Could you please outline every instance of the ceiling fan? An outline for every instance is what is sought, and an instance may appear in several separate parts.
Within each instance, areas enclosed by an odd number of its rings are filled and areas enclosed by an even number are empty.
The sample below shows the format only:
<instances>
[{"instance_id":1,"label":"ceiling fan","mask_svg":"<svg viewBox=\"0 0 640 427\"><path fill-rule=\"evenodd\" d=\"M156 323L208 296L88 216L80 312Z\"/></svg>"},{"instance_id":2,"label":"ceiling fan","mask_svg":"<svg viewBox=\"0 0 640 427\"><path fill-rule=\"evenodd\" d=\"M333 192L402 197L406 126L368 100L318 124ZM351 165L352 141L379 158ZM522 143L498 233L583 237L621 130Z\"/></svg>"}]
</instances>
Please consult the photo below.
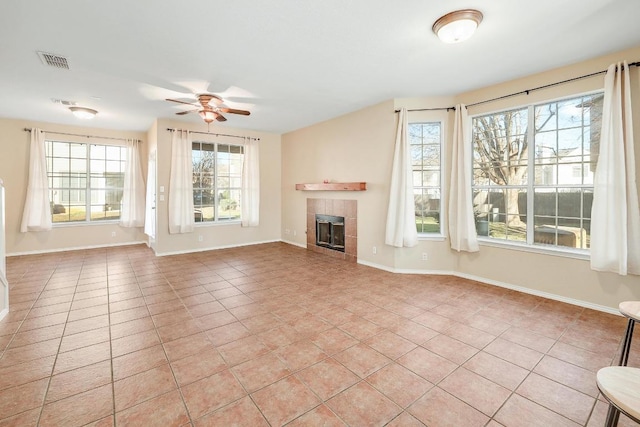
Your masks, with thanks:
<instances>
[{"instance_id":1,"label":"ceiling fan","mask_svg":"<svg viewBox=\"0 0 640 427\"><path fill-rule=\"evenodd\" d=\"M227 113L243 115L247 116L250 115L250 111L230 108L224 105L224 100L217 95L204 93L206 94L198 94L197 97L199 104L172 99L166 99L167 101L199 107L197 109L178 112L175 114L179 115L183 115L191 113L198 113L207 124L211 123L214 119L220 122L223 122L227 120L221 113Z\"/></svg>"}]
</instances>

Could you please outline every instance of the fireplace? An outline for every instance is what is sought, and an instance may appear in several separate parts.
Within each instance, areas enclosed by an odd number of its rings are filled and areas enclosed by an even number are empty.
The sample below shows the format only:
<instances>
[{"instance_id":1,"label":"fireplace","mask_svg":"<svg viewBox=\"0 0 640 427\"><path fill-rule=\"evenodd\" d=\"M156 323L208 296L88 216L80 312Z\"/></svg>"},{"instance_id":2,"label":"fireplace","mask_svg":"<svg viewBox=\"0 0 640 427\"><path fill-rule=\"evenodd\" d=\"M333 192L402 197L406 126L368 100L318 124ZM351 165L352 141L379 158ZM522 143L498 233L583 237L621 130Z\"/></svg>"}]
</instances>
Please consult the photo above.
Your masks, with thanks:
<instances>
[{"instance_id":1,"label":"fireplace","mask_svg":"<svg viewBox=\"0 0 640 427\"><path fill-rule=\"evenodd\" d=\"M316 231L316 245L324 247L341 252L345 252L345 230L344 217L318 214L315 215Z\"/></svg>"},{"instance_id":2,"label":"fireplace","mask_svg":"<svg viewBox=\"0 0 640 427\"><path fill-rule=\"evenodd\" d=\"M317 253L352 262L357 262L357 200L321 199L307 198L307 227L306 231L307 237L307 249Z\"/></svg>"}]
</instances>

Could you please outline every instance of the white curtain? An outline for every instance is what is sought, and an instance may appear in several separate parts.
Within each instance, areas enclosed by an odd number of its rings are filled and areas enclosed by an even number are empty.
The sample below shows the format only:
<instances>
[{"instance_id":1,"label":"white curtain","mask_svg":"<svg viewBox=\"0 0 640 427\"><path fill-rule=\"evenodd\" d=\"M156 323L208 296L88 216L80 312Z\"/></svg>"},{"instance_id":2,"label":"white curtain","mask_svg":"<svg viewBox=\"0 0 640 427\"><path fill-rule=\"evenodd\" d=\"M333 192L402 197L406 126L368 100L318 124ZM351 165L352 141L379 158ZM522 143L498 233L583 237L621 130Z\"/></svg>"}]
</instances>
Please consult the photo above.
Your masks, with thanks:
<instances>
[{"instance_id":1,"label":"white curtain","mask_svg":"<svg viewBox=\"0 0 640 427\"><path fill-rule=\"evenodd\" d=\"M455 109L451 179L449 190L449 206L448 215L449 233L451 248L458 251L475 252L479 250L474 220L472 194L472 168L471 164L472 158L472 147L470 123L465 105L458 104Z\"/></svg>"},{"instance_id":2,"label":"white curtain","mask_svg":"<svg viewBox=\"0 0 640 427\"><path fill-rule=\"evenodd\" d=\"M415 206L413 188L410 146L407 135L407 108L402 108L399 113L392 172L386 227L385 244L397 247L412 247L417 245L418 239L415 218Z\"/></svg>"},{"instance_id":3,"label":"white curtain","mask_svg":"<svg viewBox=\"0 0 640 427\"><path fill-rule=\"evenodd\" d=\"M194 216L193 193L193 187L192 144L189 132L184 130L174 130L172 137L172 149L170 179L169 198L169 232L172 234L193 232L195 221Z\"/></svg>"},{"instance_id":4,"label":"white curtain","mask_svg":"<svg viewBox=\"0 0 640 427\"><path fill-rule=\"evenodd\" d=\"M140 159L139 147L140 143L138 140L127 140L127 156L125 166L123 193L121 209L120 225L124 227L140 227L144 226L145 220L145 190Z\"/></svg>"},{"instance_id":5,"label":"white curtain","mask_svg":"<svg viewBox=\"0 0 640 427\"><path fill-rule=\"evenodd\" d=\"M244 145L241 199L241 215L243 227L254 227L259 225L259 211L260 189L259 158L259 152L258 141L253 138L247 138Z\"/></svg>"},{"instance_id":6,"label":"white curtain","mask_svg":"<svg viewBox=\"0 0 640 427\"><path fill-rule=\"evenodd\" d=\"M52 229L51 204L49 197L49 193L46 164L45 149L45 139L44 134L39 128L32 128L31 133L29 171L29 177L26 197L21 226L21 232L36 231L47 231Z\"/></svg>"},{"instance_id":7,"label":"white curtain","mask_svg":"<svg viewBox=\"0 0 640 427\"><path fill-rule=\"evenodd\" d=\"M591 239L591 266L593 270L614 272L621 275L632 274L640 274L640 214L636 181L629 69L626 62L611 65L606 72L600 148L594 180L594 195L592 208Z\"/></svg>"},{"instance_id":8,"label":"white curtain","mask_svg":"<svg viewBox=\"0 0 640 427\"><path fill-rule=\"evenodd\" d=\"M155 199L156 195L156 157L157 153L154 149L149 155L147 178L145 214L144 233L150 237L155 238L156 212L156 203Z\"/></svg>"}]
</instances>

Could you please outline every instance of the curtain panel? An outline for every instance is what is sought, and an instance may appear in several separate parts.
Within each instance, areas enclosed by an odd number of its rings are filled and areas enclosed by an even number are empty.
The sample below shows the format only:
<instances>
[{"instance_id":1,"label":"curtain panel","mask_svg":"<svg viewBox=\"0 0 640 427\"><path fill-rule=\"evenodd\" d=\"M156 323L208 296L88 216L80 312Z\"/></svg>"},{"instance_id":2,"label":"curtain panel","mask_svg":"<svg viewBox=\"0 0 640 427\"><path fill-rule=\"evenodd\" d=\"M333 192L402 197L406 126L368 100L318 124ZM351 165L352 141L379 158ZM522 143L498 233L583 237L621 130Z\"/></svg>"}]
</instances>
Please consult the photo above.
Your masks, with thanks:
<instances>
[{"instance_id":1,"label":"curtain panel","mask_svg":"<svg viewBox=\"0 0 640 427\"><path fill-rule=\"evenodd\" d=\"M479 248L474 220L472 187L472 152L471 125L465 104L458 104L455 108L451 177L450 177L448 218L450 242L451 248L458 251L478 252Z\"/></svg>"},{"instance_id":2,"label":"curtain panel","mask_svg":"<svg viewBox=\"0 0 640 427\"><path fill-rule=\"evenodd\" d=\"M594 180L594 194L592 208L591 249L591 266L592 270L614 272L622 275L633 274L640 275L640 213L636 181L629 68L626 61L610 65L605 76L605 86L600 147Z\"/></svg>"},{"instance_id":3,"label":"curtain panel","mask_svg":"<svg viewBox=\"0 0 640 427\"><path fill-rule=\"evenodd\" d=\"M141 166L139 148L140 142L136 140L127 140L127 156L125 166L124 182L121 212L120 225L124 227L140 227L144 226L145 220L145 189Z\"/></svg>"},{"instance_id":4,"label":"curtain panel","mask_svg":"<svg viewBox=\"0 0 640 427\"><path fill-rule=\"evenodd\" d=\"M258 141L254 138L246 138L244 146L241 198L241 219L243 227L257 227L259 223L260 191L259 149Z\"/></svg>"},{"instance_id":5,"label":"curtain panel","mask_svg":"<svg viewBox=\"0 0 640 427\"><path fill-rule=\"evenodd\" d=\"M407 137L408 125L406 108L402 108L399 113L390 189L385 238L385 244L396 247L412 247L417 245L418 237L415 219L415 207L410 145Z\"/></svg>"},{"instance_id":6,"label":"curtain panel","mask_svg":"<svg viewBox=\"0 0 640 427\"><path fill-rule=\"evenodd\" d=\"M31 135L28 184L20 232L37 231L48 231L52 229L51 203L49 197L49 191L46 164L46 160L45 137L44 132L37 128L31 129Z\"/></svg>"},{"instance_id":7,"label":"curtain panel","mask_svg":"<svg viewBox=\"0 0 640 427\"><path fill-rule=\"evenodd\" d=\"M192 145L190 133L184 130L174 130L172 136L172 149L168 207L169 209L169 232L173 234L193 232L195 223L193 197L193 182Z\"/></svg>"}]
</instances>

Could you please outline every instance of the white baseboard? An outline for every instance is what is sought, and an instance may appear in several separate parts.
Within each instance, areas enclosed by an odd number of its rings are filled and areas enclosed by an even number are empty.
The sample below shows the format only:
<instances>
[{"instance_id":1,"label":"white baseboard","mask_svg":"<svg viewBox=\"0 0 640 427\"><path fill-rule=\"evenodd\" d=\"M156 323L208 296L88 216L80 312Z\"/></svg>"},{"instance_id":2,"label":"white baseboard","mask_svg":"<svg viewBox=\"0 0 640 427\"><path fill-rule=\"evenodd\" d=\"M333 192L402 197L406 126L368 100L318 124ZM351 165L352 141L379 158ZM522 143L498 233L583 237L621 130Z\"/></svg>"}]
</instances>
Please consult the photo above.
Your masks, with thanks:
<instances>
[{"instance_id":1,"label":"white baseboard","mask_svg":"<svg viewBox=\"0 0 640 427\"><path fill-rule=\"evenodd\" d=\"M84 250L104 248L110 247L127 246L143 244L147 245L147 241L137 241L133 242L118 243L97 245L62 248L41 250L9 253L6 255L7 257L27 255L33 255L50 253L71 251Z\"/></svg>"},{"instance_id":2,"label":"white baseboard","mask_svg":"<svg viewBox=\"0 0 640 427\"><path fill-rule=\"evenodd\" d=\"M307 248L306 244L302 244L295 242L287 240L282 239L281 242L294 246L301 247L299 248L307 249Z\"/></svg>"},{"instance_id":3,"label":"white baseboard","mask_svg":"<svg viewBox=\"0 0 640 427\"><path fill-rule=\"evenodd\" d=\"M399 269L358 259L358 264L360 264L392 273L403 274L436 275L450 275L521 292L582 307L613 314L620 315L619 311L615 308L610 307L529 288L455 271L441 270ZM232 248L268 243L281 242L306 249L306 245L299 244L299 243L281 239L270 240L244 243L240 244L217 246L159 253L155 256L163 256L176 255ZM93 249L100 248L144 244L148 245L147 241L140 241L136 242L120 243L105 245L99 245L47 250L22 252L7 254L7 257L13 256L30 255L46 253ZM0 319L8 314L8 308L0 312Z\"/></svg>"},{"instance_id":4,"label":"white baseboard","mask_svg":"<svg viewBox=\"0 0 640 427\"><path fill-rule=\"evenodd\" d=\"M620 315L618 309L589 302L529 288L504 282L498 281L455 271L439 270L397 269L378 264L372 263L366 261L358 260L358 263L364 265L383 270L388 272L400 274L435 275L449 275L479 282L512 290L578 306L617 315Z\"/></svg>"},{"instance_id":5,"label":"white baseboard","mask_svg":"<svg viewBox=\"0 0 640 427\"><path fill-rule=\"evenodd\" d=\"M234 248L268 243L281 242L280 238L274 240L270 240L251 242L229 245L214 246L210 247L196 248L179 251L163 252L156 252L156 256L160 256L179 255L184 254L201 252L224 249Z\"/></svg>"},{"instance_id":6,"label":"white baseboard","mask_svg":"<svg viewBox=\"0 0 640 427\"><path fill-rule=\"evenodd\" d=\"M385 265L373 263L359 259L357 261L358 265L359 264L367 266L381 270L393 273L397 273L396 269L389 267Z\"/></svg>"},{"instance_id":7,"label":"white baseboard","mask_svg":"<svg viewBox=\"0 0 640 427\"><path fill-rule=\"evenodd\" d=\"M455 275L455 273L451 271L439 270L425 270L403 269L398 269L389 267L384 265L373 263L366 261L358 259L358 264L360 264L382 270L393 273L402 274L409 274L432 275Z\"/></svg>"},{"instance_id":8,"label":"white baseboard","mask_svg":"<svg viewBox=\"0 0 640 427\"><path fill-rule=\"evenodd\" d=\"M618 309L589 302L542 291L498 281L492 280L464 273L457 272L452 274L459 277L484 283L525 293L574 305L595 310L617 315L621 315Z\"/></svg>"},{"instance_id":9,"label":"white baseboard","mask_svg":"<svg viewBox=\"0 0 640 427\"><path fill-rule=\"evenodd\" d=\"M0 312L0 320L1 322L3 318L9 313L9 309L7 308L6 308L1 311Z\"/></svg>"}]
</instances>

